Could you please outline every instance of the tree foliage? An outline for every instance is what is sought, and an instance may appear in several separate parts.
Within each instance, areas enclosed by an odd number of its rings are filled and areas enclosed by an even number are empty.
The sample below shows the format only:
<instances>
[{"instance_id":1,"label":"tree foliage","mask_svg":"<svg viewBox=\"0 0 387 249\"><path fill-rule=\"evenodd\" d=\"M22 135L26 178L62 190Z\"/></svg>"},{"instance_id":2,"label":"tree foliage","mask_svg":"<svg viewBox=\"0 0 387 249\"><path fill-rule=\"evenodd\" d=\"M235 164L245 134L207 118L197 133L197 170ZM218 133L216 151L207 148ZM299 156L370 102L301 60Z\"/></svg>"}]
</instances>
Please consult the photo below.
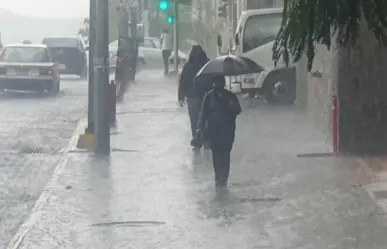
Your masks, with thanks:
<instances>
[{"instance_id":1,"label":"tree foliage","mask_svg":"<svg viewBox=\"0 0 387 249\"><path fill-rule=\"evenodd\" d=\"M304 53L308 58L307 70L311 70L315 54L315 48L316 44L324 44L329 50L332 43L332 37L336 37L335 42L341 45L354 45L359 35L360 24L363 19L366 23L368 28L374 35L382 46L387 46L387 0L284 0L283 17L281 27L273 47L273 59L276 65L282 57L287 66L291 57L294 62L299 61Z\"/></svg>"}]
</instances>

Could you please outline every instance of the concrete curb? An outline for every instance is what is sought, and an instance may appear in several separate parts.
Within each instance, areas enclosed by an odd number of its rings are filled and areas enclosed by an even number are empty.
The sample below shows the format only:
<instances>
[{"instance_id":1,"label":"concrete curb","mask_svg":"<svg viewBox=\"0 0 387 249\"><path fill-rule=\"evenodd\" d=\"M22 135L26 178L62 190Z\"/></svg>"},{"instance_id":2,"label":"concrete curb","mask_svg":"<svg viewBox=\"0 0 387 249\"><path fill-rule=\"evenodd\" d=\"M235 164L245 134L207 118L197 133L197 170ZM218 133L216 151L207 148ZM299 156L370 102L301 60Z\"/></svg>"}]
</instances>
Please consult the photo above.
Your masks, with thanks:
<instances>
[{"instance_id":1,"label":"concrete curb","mask_svg":"<svg viewBox=\"0 0 387 249\"><path fill-rule=\"evenodd\" d=\"M74 132L66 148L62 151L63 155L59 162L55 168L53 173L51 177L43 189L33 208L30 213L29 217L23 222L16 233L11 240L6 249L15 249L19 248L23 241L25 237L34 225L39 216L41 211L43 207L47 202L52 193L53 186L58 182L59 177L67 163L68 159L68 153L76 146L78 139L79 135L83 133L87 124L86 119L81 119L78 123L77 127Z\"/></svg>"},{"instance_id":2,"label":"concrete curb","mask_svg":"<svg viewBox=\"0 0 387 249\"><path fill-rule=\"evenodd\" d=\"M360 183L363 188L375 202L383 211L387 213L387 198L378 198L375 196L375 192L379 192L379 191L387 193L387 179L378 179L378 173L373 170L372 166L369 165L373 163L366 159L360 158L356 160L364 170L369 175L367 176L371 179L370 183ZM381 160L378 158L374 158L376 164L382 164Z\"/></svg>"}]
</instances>

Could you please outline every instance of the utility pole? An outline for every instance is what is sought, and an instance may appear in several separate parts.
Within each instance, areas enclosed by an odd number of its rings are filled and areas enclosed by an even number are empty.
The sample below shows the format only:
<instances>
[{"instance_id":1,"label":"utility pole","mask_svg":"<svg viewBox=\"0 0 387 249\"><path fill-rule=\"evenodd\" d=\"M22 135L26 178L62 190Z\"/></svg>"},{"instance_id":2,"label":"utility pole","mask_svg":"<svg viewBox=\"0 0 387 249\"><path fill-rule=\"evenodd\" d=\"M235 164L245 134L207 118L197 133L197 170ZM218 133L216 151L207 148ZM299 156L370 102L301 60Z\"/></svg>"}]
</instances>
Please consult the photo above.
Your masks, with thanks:
<instances>
[{"instance_id":1,"label":"utility pole","mask_svg":"<svg viewBox=\"0 0 387 249\"><path fill-rule=\"evenodd\" d=\"M147 0L143 0L143 10L142 12L143 18L142 18L144 26L144 33L146 37L149 37L150 19L149 21L149 1Z\"/></svg>"},{"instance_id":2,"label":"utility pole","mask_svg":"<svg viewBox=\"0 0 387 249\"><path fill-rule=\"evenodd\" d=\"M89 57L88 80L88 125L86 129L85 133L89 134L93 134L94 132L94 128L93 103L94 89L93 91L94 79L94 62L93 60L95 52L96 32L96 0L90 0L89 15Z\"/></svg>"},{"instance_id":3,"label":"utility pole","mask_svg":"<svg viewBox=\"0 0 387 249\"><path fill-rule=\"evenodd\" d=\"M130 40L130 57L129 61L130 65L129 76L129 81L134 81L135 79L136 72L137 66L138 44L137 37L137 22L138 24L137 12L134 6L131 6L130 9Z\"/></svg>"},{"instance_id":4,"label":"utility pole","mask_svg":"<svg viewBox=\"0 0 387 249\"><path fill-rule=\"evenodd\" d=\"M128 7L126 3L121 3L117 8L119 15L119 41L117 55L117 59L115 77L116 82L119 87L119 96L121 100L126 90L128 85L129 55L129 12Z\"/></svg>"},{"instance_id":5,"label":"utility pole","mask_svg":"<svg viewBox=\"0 0 387 249\"><path fill-rule=\"evenodd\" d=\"M233 38L233 0L228 0L228 7L227 5L228 11L227 20L229 27L228 25L229 31L228 29L229 35L229 52L231 51L233 42L232 36Z\"/></svg>"},{"instance_id":6,"label":"utility pole","mask_svg":"<svg viewBox=\"0 0 387 249\"><path fill-rule=\"evenodd\" d=\"M94 92L94 141L94 152L97 154L110 155L110 131L108 111L108 100L107 98L108 94L109 74L108 51L109 36L108 23L108 1L104 0L96 0L96 8L97 12L96 19L96 28L97 26L96 34L95 55L93 59L93 63L95 76L95 84L93 88Z\"/></svg>"},{"instance_id":7,"label":"utility pole","mask_svg":"<svg viewBox=\"0 0 387 249\"><path fill-rule=\"evenodd\" d=\"M174 46L175 64L175 70L176 74L178 73L179 63L179 58L178 54L179 46L178 42L179 40L179 30L178 26L179 20L179 5L178 0L175 0L173 1L174 5L174 14L175 18L174 23Z\"/></svg>"}]
</instances>

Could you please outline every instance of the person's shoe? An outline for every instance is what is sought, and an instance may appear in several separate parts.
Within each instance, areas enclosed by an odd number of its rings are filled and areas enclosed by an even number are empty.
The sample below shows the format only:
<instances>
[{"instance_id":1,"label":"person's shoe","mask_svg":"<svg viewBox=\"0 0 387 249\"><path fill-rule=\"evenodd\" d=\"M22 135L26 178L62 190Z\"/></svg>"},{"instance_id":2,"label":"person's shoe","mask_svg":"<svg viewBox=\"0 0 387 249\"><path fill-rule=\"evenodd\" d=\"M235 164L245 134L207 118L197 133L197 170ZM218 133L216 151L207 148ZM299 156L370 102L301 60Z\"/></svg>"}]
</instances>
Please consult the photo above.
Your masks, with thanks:
<instances>
[{"instance_id":1,"label":"person's shoe","mask_svg":"<svg viewBox=\"0 0 387 249\"><path fill-rule=\"evenodd\" d=\"M215 180L215 186L218 188L223 188L227 187L227 180L223 179L217 179L219 180Z\"/></svg>"}]
</instances>

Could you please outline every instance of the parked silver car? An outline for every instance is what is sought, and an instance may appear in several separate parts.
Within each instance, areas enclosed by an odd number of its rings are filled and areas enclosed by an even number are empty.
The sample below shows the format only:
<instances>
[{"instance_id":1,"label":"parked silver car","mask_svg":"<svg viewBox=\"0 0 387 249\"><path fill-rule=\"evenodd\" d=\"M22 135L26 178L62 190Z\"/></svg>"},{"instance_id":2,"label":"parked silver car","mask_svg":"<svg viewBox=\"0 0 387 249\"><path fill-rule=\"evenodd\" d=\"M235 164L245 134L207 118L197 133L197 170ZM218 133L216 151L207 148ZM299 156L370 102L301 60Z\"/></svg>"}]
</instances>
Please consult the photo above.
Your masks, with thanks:
<instances>
[{"instance_id":1,"label":"parked silver car","mask_svg":"<svg viewBox=\"0 0 387 249\"><path fill-rule=\"evenodd\" d=\"M118 44L118 40L116 40L109 44L109 64L110 68L115 68L116 66L117 56ZM141 50L139 49L138 59L138 63L141 65L145 65L145 60Z\"/></svg>"},{"instance_id":2,"label":"parked silver car","mask_svg":"<svg viewBox=\"0 0 387 249\"><path fill-rule=\"evenodd\" d=\"M145 37L143 43L139 47L139 62L145 65L146 68L163 68L163 61L161 51L161 47L160 42L158 38L150 37ZM115 66L117 49L118 49L118 39L109 44L109 54L110 54L109 58L110 65L114 67ZM184 53L179 50L179 64L184 64L188 60L188 56ZM173 63L175 56L173 51L170 57L170 62Z\"/></svg>"}]
</instances>

